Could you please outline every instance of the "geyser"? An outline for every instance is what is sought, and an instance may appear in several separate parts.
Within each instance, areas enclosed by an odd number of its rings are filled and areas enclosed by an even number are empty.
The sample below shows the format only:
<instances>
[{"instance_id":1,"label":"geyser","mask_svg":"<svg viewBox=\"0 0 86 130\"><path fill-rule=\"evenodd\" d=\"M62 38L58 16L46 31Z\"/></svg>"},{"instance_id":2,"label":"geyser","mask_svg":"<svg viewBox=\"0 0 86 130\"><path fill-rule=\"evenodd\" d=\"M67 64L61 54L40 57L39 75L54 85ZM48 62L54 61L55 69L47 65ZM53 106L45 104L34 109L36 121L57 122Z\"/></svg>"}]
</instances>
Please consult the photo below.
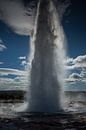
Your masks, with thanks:
<instances>
[{"instance_id":1,"label":"geyser","mask_svg":"<svg viewBox=\"0 0 86 130\"><path fill-rule=\"evenodd\" d=\"M28 110L30 112L57 112L62 110L63 108L63 97L64 77L64 69L65 49L65 38L62 26L61 25L59 18L58 13L52 0L40 0L38 6L37 14L35 24L33 35L31 38L31 53L29 58L31 65L29 75L29 84L28 101L29 99Z\"/></svg>"}]
</instances>

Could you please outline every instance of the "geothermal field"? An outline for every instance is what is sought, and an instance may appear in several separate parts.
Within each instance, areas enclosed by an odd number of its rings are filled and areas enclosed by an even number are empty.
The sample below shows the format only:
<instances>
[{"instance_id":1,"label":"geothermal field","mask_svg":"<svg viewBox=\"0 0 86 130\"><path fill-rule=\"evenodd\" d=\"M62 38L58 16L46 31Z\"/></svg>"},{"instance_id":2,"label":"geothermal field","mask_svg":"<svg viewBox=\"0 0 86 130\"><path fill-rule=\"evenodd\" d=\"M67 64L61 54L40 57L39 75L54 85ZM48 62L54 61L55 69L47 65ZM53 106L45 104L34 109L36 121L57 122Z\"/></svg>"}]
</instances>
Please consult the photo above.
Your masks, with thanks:
<instances>
[{"instance_id":1,"label":"geothermal field","mask_svg":"<svg viewBox=\"0 0 86 130\"><path fill-rule=\"evenodd\" d=\"M11 1L10 0L4 1L1 0L1 20L5 22L5 24L9 26L12 30L19 35L29 35L30 40L29 45L28 63L25 67L26 75L28 83L25 90L19 89L20 90L13 89L9 90L5 90L0 91L0 130L77 130L86 129L86 100L85 102L86 95L86 91L77 91L65 90L65 79L67 76L67 71L66 67L67 67L65 63L67 55L67 44L65 35L62 24L62 17L64 10L62 9L66 8L66 5L61 7L61 4L59 4L59 0L37 0L31 1L27 0L23 1L19 0L19 3L15 0ZM86 74L82 72L82 73L75 75L74 72L70 78L73 79L69 82L74 82L74 75L76 80L76 81L83 77ZM11 76L15 70L11 69L5 70L3 69L0 70L5 74L6 77L8 75L7 83L10 76L8 72L10 70ZM72 64L72 70L74 66L77 61L72 58L70 60L70 64ZM15 16L15 9L11 9L15 5L16 10L19 9L21 10ZM79 64L81 63L79 56L78 65L79 70L80 68ZM16 77L14 76L16 81L19 81L18 76ZM22 71L17 70L15 75ZM25 59L25 57L20 57L20 59ZM21 63L24 65L26 63L25 61ZM8 3L10 8L7 7ZM13 10L11 14L10 10ZM66 81L70 81L67 78ZM21 77L23 73L19 76ZM0 64L3 64L2 61ZM85 78L83 81L85 82ZM10 78L13 79L13 77ZM22 79L23 80L24 76Z\"/></svg>"}]
</instances>

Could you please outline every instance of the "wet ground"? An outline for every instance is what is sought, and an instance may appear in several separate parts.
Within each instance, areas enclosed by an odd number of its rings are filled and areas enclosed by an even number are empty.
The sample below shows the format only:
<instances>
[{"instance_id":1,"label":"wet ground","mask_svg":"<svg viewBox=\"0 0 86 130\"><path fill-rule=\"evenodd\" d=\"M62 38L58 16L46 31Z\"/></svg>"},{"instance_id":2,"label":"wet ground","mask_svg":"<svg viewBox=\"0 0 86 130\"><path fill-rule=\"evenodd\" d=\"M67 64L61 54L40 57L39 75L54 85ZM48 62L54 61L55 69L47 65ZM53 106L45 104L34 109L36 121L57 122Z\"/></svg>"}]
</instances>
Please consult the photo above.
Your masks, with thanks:
<instances>
[{"instance_id":1,"label":"wet ground","mask_svg":"<svg viewBox=\"0 0 86 130\"><path fill-rule=\"evenodd\" d=\"M86 113L72 113L74 114L66 113L58 113L54 114L40 113L22 113L18 116L14 116L10 117L11 116L5 117L0 117L0 130L86 130Z\"/></svg>"},{"instance_id":2,"label":"wet ground","mask_svg":"<svg viewBox=\"0 0 86 130\"><path fill-rule=\"evenodd\" d=\"M66 108L65 111L67 112L63 113L64 112L50 114L46 113L25 113L27 112L20 113L20 112L25 110L26 107L27 109L27 102L25 102L21 97L21 101L20 99L20 94L23 98L22 93L20 93L20 92L16 94L14 92L10 91L10 98L7 96L9 96L7 92L4 93L4 95L2 91L1 94L3 94L3 96L1 96L0 105L0 130L86 130L86 92L66 92L65 107ZM8 100L4 100L8 98ZM18 113L14 113L14 111L16 112ZM18 96L19 98L17 98ZM11 96L12 95L14 96ZM14 99L16 100L13 100Z\"/></svg>"}]
</instances>

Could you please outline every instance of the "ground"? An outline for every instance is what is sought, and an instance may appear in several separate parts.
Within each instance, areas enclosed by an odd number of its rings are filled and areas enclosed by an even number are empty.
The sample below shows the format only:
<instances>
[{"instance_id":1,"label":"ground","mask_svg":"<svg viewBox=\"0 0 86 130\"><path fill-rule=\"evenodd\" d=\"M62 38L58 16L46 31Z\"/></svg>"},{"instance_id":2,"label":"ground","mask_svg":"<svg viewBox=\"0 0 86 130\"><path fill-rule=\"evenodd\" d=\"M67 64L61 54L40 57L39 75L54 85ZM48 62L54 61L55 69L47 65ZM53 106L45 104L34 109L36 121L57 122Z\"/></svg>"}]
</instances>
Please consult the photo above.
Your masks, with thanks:
<instances>
[{"instance_id":1,"label":"ground","mask_svg":"<svg viewBox=\"0 0 86 130\"><path fill-rule=\"evenodd\" d=\"M0 130L85 130L86 128L86 113L72 113L74 114L66 113L62 113L64 114L58 113L54 114L40 113L23 113L17 116L9 117L11 116L5 117L1 117L0 120Z\"/></svg>"}]
</instances>

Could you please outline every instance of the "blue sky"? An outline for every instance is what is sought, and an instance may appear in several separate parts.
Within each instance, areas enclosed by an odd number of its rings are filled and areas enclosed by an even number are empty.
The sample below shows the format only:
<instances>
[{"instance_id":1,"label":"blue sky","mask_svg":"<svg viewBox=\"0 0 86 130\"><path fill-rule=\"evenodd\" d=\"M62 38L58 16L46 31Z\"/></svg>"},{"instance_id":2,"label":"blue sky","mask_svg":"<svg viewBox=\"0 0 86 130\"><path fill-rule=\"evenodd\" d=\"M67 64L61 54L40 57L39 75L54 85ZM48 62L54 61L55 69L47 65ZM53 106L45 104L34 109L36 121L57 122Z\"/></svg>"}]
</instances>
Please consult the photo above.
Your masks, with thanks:
<instances>
[{"instance_id":1,"label":"blue sky","mask_svg":"<svg viewBox=\"0 0 86 130\"><path fill-rule=\"evenodd\" d=\"M71 68L67 70L70 72L70 73L67 78L67 84L66 88L70 90L86 90L86 1L83 2L83 0L75 1L76 0L71 0L71 3L69 8L68 9L67 14L65 14L63 21L63 25L65 33L67 38L68 46L68 57L69 57L67 61L68 67L69 68Z\"/></svg>"},{"instance_id":2,"label":"blue sky","mask_svg":"<svg viewBox=\"0 0 86 130\"><path fill-rule=\"evenodd\" d=\"M27 63L26 63L28 59L29 49L29 36L23 36L13 33L13 31L5 24L1 21L0 22L0 88L3 89L21 89L22 87L26 87L27 83L26 76L25 67Z\"/></svg>"},{"instance_id":3,"label":"blue sky","mask_svg":"<svg viewBox=\"0 0 86 130\"><path fill-rule=\"evenodd\" d=\"M21 67L18 57L23 56L27 56L29 51L29 38L28 36L24 36L18 35L12 32L13 31L2 22L0 20L0 38L2 41L1 40L2 44L3 44L5 45L7 49L6 49L3 51L5 52L0 54L0 58L2 62L6 62L0 67L4 67L11 68L9 67L14 68L21 69L22 65Z\"/></svg>"},{"instance_id":4,"label":"blue sky","mask_svg":"<svg viewBox=\"0 0 86 130\"><path fill-rule=\"evenodd\" d=\"M83 55L86 54L86 4L85 0L83 3L83 0L79 0L78 2L74 0L71 0L71 4L69 8L68 9L68 14L69 15L65 14L63 21L64 30L66 34L68 42L68 51L70 56L75 57L79 55Z\"/></svg>"},{"instance_id":5,"label":"blue sky","mask_svg":"<svg viewBox=\"0 0 86 130\"><path fill-rule=\"evenodd\" d=\"M66 79L67 84L66 85L66 89L69 90L85 90L86 88L86 21L85 17L86 13L86 8L85 6L86 4L81 1L78 2L78 6L77 7L77 2L73 0L71 0L71 4L69 8L67 13L65 13L62 23L67 39L68 45L67 64L67 69L69 73ZM16 34L5 24L1 21L0 22L0 85L1 83L0 88L3 89L20 89L23 87L27 87L27 77L26 79L27 74L25 70L27 64L29 51L29 45L30 37Z\"/></svg>"}]
</instances>

